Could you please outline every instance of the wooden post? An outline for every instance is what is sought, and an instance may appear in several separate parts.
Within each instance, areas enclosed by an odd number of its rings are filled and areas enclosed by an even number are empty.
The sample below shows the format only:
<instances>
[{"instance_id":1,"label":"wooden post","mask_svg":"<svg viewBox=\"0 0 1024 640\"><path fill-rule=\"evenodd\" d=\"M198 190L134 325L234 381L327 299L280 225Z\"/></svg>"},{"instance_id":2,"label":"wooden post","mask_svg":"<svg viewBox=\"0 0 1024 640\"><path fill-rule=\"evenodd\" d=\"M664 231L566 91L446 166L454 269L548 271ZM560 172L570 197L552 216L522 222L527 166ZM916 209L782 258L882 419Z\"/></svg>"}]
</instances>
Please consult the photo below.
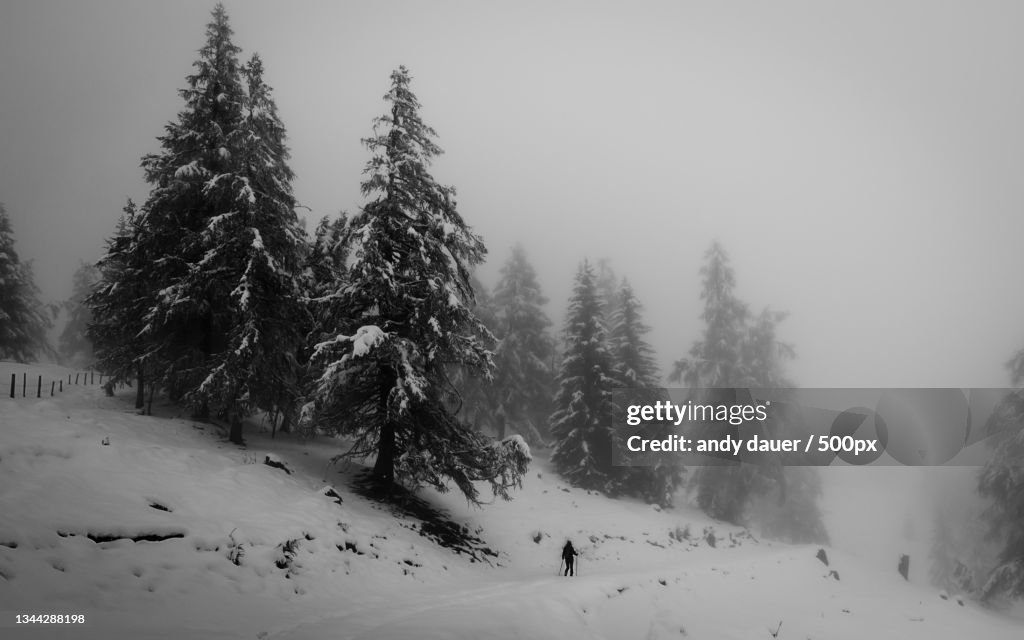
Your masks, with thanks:
<instances>
[{"instance_id":1,"label":"wooden post","mask_svg":"<svg viewBox=\"0 0 1024 640\"><path fill-rule=\"evenodd\" d=\"M68 377L68 383L70 387L71 381L71 375L69 372Z\"/></svg>"},{"instance_id":2,"label":"wooden post","mask_svg":"<svg viewBox=\"0 0 1024 640\"><path fill-rule=\"evenodd\" d=\"M63 380L62 378L59 382L59 392L62 392L63 390Z\"/></svg>"},{"instance_id":3,"label":"wooden post","mask_svg":"<svg viewBox=\"0 0 1024 640\"><path fill-rule=\"evenodd\" d=\"M95 384L95 373L96 372L92 371L90 373L90 384L93 385Z\"/></svg>"},{"instance_id":4,"label":"wooden post","mask_svg":"<svg viewBox=\"0 0 1024 640\"><path fill-rule=\"evenodd\" d=\"M26 397L27 379L27 372L23 372L23 384L22 386L23 398Z\"/></svg>"},{"instance_id":5,"label":"wooden post","mask_svg":"<svg viewBox=\"0 0 1024 640\"><path fill-rule=\"evenodd\" d=\"M50 396L52 397L54 394L54 390L56 382L56 381L51 380L51 391Z\"/></svg>"},{"instance_id":6,"label":"wooden post","mask_svg":"<svg viewBox=\"0 0 1024 640\"><path fill-rule=\"evenodd\" d=\"M79 373L76 372L75 375L75 385L78 385L79 383Z\"/></svg>"},{"instance_id":7,"label":"wooden post","mask_svg":"<svg viewBox=\"0 0 1024 640\"><path fill-rule=\"evenodd\" d=\"M15 398L16 376L16 374L11 373L10 396L11 398Z\"/></svg>"},{"instance_id":8,"label":"wooden post","mask_svg":"<svg viewBox=\"0 0 1024 640\"><path fill-rule=\"evenodd\" d=\"M37 398L41 398L42 379L41 381L42 376L40 375L38 376L37 385Z\"/></svg>"}]
</instances>

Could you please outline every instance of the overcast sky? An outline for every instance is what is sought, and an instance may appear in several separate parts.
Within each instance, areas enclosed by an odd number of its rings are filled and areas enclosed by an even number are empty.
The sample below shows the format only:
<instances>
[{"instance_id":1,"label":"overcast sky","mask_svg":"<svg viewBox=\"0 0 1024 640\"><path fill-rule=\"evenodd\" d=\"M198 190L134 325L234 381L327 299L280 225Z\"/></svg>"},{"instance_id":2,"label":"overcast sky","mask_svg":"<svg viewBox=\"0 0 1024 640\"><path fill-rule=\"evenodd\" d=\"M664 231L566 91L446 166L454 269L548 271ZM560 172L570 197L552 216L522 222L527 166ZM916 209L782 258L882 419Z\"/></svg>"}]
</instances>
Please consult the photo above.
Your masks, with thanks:
<instances>
[{"instance_id":1,"label":"overcast sky","mask_svg":"<svg viewBox=\"0 0 1024 640\"><path fill-rule=\"evenodd\" d=\"M230 2L225 3L243 55L260 52L289 134L298 196L311 220L360 207L359 182L368 153L359 143L383 109L390 71L401 63L409 67L425 121L436 129L445 154L434 165L435 177L458 188L460 210L491 250L482 277L490 285L513 243L522 240L552 302L549 312L559 322L580 259L610 257L619 274L630 277L647 309L652 339L664 366L685 353L700 331L699 269L705 249L717 237L733 257L740 295L757 309L766 305L791 312L781 331L799 352L789 371L801 386L1003 386L1007 381L1003 364L1024 341L1024 298L1020 294L1024 233L1024 3L1014 1L724 2ZM97 259L128 195L144 202L147 192L138 163L183 104L177 93L197 56L214 2L0 0L0 198L11 217L20 254L33 260L46 299L66 297L77 261Z\"/></svg>"}]
</instances>

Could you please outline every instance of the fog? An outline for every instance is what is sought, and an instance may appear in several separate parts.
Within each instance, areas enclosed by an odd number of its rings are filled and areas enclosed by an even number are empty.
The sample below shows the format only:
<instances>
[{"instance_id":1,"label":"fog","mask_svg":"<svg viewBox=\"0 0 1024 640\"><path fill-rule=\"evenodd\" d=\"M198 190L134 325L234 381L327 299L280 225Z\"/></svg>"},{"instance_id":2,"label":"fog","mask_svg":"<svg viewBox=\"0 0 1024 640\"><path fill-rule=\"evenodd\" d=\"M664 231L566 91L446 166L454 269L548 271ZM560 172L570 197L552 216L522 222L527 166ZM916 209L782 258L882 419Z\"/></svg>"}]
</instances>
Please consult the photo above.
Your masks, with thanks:
<instances>
[{"instance_id":1,"label":"fog","mask_svg":"<svg viewBox=\"0 0 1024 640\"><path fill-rule=\"evenodd\" d=\"M1024 43L1019 34L1024 8L1020 2L873 1L854 3L791 2L428 2L226 2L238 46L261 55L290 139L298 196L311 229L317 218L360 207L359 185L372 118L381 113L390 70L403 63L411 69L424 120L436 129L445 154L433 165L437 178L458 188L460 211L490 248L481 278L490 285L514 242L523 242L550 300L549 314L559 325L576 266L584 258L610 258L617 273L630 278L644 306L664 373L700 335L699 268L707 245L718 238L731 255L741 297L753 306L789 311L780 334L797 348L789 376L804 387L1002 386L1008 383L1003 363L1024 343L1024 304L1013 278L1024 266L1017 244L1024 235L1024 126ZM33 262L46 299L66 298L77 261L97 259L128 195L143 203L148 192L138 165L182 104L178 94L201 45L212 2L50 1L0 2L0 197L12 219L19 253Z\"/></svg>"}]
</instances>

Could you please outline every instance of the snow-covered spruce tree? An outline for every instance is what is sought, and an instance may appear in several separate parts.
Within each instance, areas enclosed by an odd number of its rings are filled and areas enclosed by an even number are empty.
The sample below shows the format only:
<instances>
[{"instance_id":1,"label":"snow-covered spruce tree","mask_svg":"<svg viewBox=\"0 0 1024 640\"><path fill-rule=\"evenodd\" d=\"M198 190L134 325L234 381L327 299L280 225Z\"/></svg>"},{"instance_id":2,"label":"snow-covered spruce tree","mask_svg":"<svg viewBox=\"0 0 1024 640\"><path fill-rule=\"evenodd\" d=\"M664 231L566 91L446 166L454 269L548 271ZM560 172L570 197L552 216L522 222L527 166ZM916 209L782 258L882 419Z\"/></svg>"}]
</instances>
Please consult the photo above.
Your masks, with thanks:
<instances>
[{"instance_id":1,"label":"snow-covered spruce tree","mask_svg":"<svg viewBox=\"0 0 1024 640\"><path fill-rule=\"evenodd\" d=\"M622 388L653 388L659 385L659 374L654 351L645 338L651 328L644 323L642 316L643 308L627 279L623 279L616 294L614 309L611 315L610 344L617 367L617 380Z\"/></svg>"},{"instance_id":2,"label":"snow-covered spruce tree","mask_svg":"<svg viewBox=\"0 0 1024 640\"><path fill-rule=\"evenodd\" d=\"M609 495L621 494L622 476L612 464L612 455L616 434L613 426L614 408L612 393L616 385L613 359L608 349L606 331L602 316L602 306L592 267L584 260L577 273L567 315L564 334L564 351L557 381L559 388L554 400L555 410L548 421L555 444L551 459L556 470L575 486L602 491Z\"/></svg>"},{"instance_id":3,"label":"snow-covered spruce tree","mask_svg":"<svg viewBox=\"0 0 1024 640\"><path fill-rule=\"evenodd\" d=\"M206 32L207 40L181 94L186 106L159 139L162 152L144 157L142 165L152 189L142 211L133 248L149 258L155 295L141 336L145 345L144 360L158 367L171 397L187 399L197 417L217 416L230 422L230 440L242 443L241 419L257 408L272 409L294 398L295 351L302 342L305 310L300 301L298 279L306 240L295 213L285 136L257 57L242 69L225 10L218 3Z\"/></svg>"},{"instance_id":4,"label":"snow-covered spruce tree","mask_svg":"<svg viewBox=\"0 0 1024 640\"><path fill-rule=\"evenodd\" d=\"M366 167L362 192L372 200L350 219L345 232L352 248L347 280L337 292L343 314L336 318L336 336L317 345L313 359L323 370L304 413L304 418L356 439L349 456L377 455L372 476L387 487L397 479L415 488L426 484L443 491L451 480L472 503L480 501L475 481L488 481L494 494L509 499L509 490L520 485L531 456L521 437L494 443L457 417L458 402L447 372L452 367L465 367L483 376L490 375L491 355L479 336L489 334L472 312L473 296L468 268L482 260L486 248L457 212L453 187L439 185L428 171L431 160L442 152L434 141L437 134L420 120L418 101L410 89L410 75L404 66L391 74L391 90L383 97L390 108L374 122L374 136L363 141L373 155Z\"/></svg>"},{"instance_id":5,"label":"snow-covered spruce tree","mask_svg":"<svg viewBox=\"0 0 1024 640\"><path fill-rule=\"evenodd\" d=\"M542 308L548 302L542 293L534 271L521 245L515 245L510 257L501 270L501 275L494 292L493 305L496 314L495 333L498 341L494 356L496 368L493 384L496 402L494 409L499 437L503 437L508 427L525 434L532 442L543 442L542 424L551 412L551 398L553 386L550 363L554 345L547 328L552 324Z\"/></svg>"},{"instance_id":6,"label":"snow-covered spruce tree","mask_svg":"<svg viewBox=\"0 0 1024 640\"><path fill-rule=\"evenodd\" d=\"M1016 391L1001 408L992 424L994 434L989 440L993 452L981 471L978 481L978 492L991 503L984 516L989 526L989 536L1003 545L997 564L987 577L978 595L985 601L992 601L1000 597L1021 598L1024 594L1024 462L1024 391ZM1020 350L1008 363L1014 385L1019 386L1024 382L1024 350Z\"/></svg>"},{"instance_id":7,"label":"snow-covered spruce tree","mask_svg":"<svg viewBox=\"0 0 1024 640\"><path fill-rule=\"evenodd\" d=\"M264 82L262 61L254 54L244 68L247 98L240 130L240 169L235 179L241 200L230 210L217 216L220 222L208 224L210 239L203 261L219 273L233 287L230 294L230 322L227 334L227 349L210 360L217 364L189 400L195 405L208 405L231 420L231 441L241 442L241 418L256 409L283 415L287 422L297 413L300 390L298 353L302 348L311 323L303 297L302 276L307 248L306 235L295 212L296 202L291 185L292 179L284 125L279 118L270 87Z\"/></svg>"},{"instance_id":8,"label":"snow-covered spruce tree","mask_svg":"<svg viewBox=\"0 0 1024 640\"><path fill-rule=\"evenodd\" d=\"M0 203L0 359L10 359L20 362L31 362L40 355L53 353L45 335L52 325L52 318L39 299L39 291L34 281L31 263L21 261L15 249L13 231L5 209Z\"/></svg>"},{"instance_id":9,"label":"snow-covered spruce tree","mask_svg":"<svg viewBox=\"0 0 1024 640\"><path fill-rule=\"evenodd\" d=\"M152 289L148 262L142 254L134 249L139 220L136 204L129 199L118 222L114 235L107 240L106 252L96 264L100 277L85 300L91 319L87 328L87 335L92 344L95 364L98 370L109 376L112 383L129 383L133 378L136 382L136 408L143 409L145 385L150 378L143 355L146 347L139 336L144 326L144 317L150 306Z\"/></svg>"},{"instance_id":10,"label":"snow-covered spruce tree","mask_svg":"<svg viewBox=\"0 0 1024 640\"><path fill-rule=\"evenodd\" d=\"M336 319L345 316L339 294L347 280L347 264L349 249L345 237L348 215L343 210L338 217L332 219L326 216L320 220L313 235L304 270L303 285L310 323L306 345L300 352L301 376L300 388L307 390L312 387L318 374L309 362L313 345L336 335ZM281 430L286 431L290 430L292 415L286 413L281 416ZM302 425L315 430L315 425L307 422Z\"/></svg>"},{"instance_id":11,"label":"snow-covered spruce tree","mask_svg":"<svg viewBox=\"0 0 1024 640\"><path fill-rule=\"evenodd\" d=\"M667 400L659 386L660 377L654 351L645 338L650 329L643 320L643 308L628 280L623 279L613 300L609 343L615 367L614 372L616 387L636 390L646 398L642 404L652 404L660 400ZM674 462L674 456L667 454L659 457L648 466L633 466L620 469L628 492L642 497L651 502L664 506L670 506L675 492L681 483L684 470ZM668 436L664 427L653 426L654 430L647 435L657 438Z\"/></svg>"},{"instance_id":12,"label":"snow-covered spruce tree","mask_svg":"<svg viewBox=\"0 0 1024 640\"><path fill-rule=\"evenodd\" d=\"M61 305L67 316L67 321L58 341L58 351L63 362L75 367L87 367L93 365L93 348L86 331L91 320L90 308L85 304L85 300L99 280L99 272L94 263L81 262L73 277L72 296Z\"/></svg>"}]
</instances>

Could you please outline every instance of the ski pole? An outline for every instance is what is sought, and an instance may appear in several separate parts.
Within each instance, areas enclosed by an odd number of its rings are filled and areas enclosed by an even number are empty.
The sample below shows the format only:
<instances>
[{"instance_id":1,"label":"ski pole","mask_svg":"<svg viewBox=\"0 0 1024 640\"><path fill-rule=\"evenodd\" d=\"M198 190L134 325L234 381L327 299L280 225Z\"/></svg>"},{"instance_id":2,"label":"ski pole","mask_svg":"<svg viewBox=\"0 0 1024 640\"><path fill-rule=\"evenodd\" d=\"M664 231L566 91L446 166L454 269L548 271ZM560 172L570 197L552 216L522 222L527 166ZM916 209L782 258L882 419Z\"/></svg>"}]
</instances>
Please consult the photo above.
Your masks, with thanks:
<instances>
[{"instance_id":1,"label":"ski pole","mask_svg":"<svg viewBox=\"0 0 1024 640\"><path fill-rule=\"evenodd\" d=\"M556 572L556 576L560 576L562 573L562 567L564 562L564 558L560 560L560 564L557 574Z\"/></svg>"}]
</instances>

